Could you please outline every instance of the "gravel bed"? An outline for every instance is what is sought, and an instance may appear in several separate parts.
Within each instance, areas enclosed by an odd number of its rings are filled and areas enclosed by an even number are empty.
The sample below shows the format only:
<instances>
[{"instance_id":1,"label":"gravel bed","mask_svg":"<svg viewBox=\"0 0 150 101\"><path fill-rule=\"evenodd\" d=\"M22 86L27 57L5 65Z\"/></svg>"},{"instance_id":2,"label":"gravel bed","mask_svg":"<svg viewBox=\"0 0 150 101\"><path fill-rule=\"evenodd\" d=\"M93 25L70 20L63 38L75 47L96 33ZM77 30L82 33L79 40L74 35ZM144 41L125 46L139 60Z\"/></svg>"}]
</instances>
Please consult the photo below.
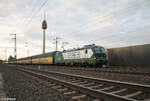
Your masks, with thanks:
<instances>
[{"instance_id":1,"label":"gravel bed","mask_svg":"<svg viewBox=\"0 0 150 101\"><path fill-rule=\"evenodd\" d=\"M41 71L42 70L47 70L56 72L60 72L64 73L73 74L87 76L92 77L105 79L116 80L126 82L136 83L150 85L150 76L146 75L138 75L126 74L112 73L108 73L95 71L91 71L87 70L89 71L82 69L84 70L80 69L72 69L77 67L68 67L62 66L64 67L58 66L40 66ZM134 72L146 72L150 73L149 69L150 71L150 69L146 68L139 68L141 67L136 68L128 67L124 68L118 67L120 68L100 68L103 70L119 71L120 71L124 72L123 71L129 72L127 71ZM25 65L26 67L31 68L31 67L36 69L40 68L39 67L38 65L31 66L27 65Z\"/></svg>"},{"instance_id":2,"label":"gravel bed","mask_svg":"<svg viewBox=\"0 0 150 101\"><path fill-rule=\"evenodd\" d=\"M57 92L53 89L49 88L51 87L44 86L44 81L41 80L34 77L28 75L22 72L17 71L6 65L1 65L0 63L0 74L1 72L4 80L4 90L8 98L16 98L16 101L67 101L67 99L66 98L62 96Z\"/></svg>"}]
</instances>

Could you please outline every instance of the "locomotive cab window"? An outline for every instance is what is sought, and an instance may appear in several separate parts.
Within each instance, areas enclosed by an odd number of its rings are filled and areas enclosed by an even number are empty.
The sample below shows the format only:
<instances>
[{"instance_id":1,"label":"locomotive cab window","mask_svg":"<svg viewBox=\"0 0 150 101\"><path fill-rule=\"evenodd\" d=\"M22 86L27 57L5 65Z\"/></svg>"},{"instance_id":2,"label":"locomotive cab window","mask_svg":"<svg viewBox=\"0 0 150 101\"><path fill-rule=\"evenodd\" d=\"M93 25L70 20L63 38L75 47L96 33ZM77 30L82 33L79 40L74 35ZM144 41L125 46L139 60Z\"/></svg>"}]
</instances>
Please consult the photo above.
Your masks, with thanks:
<instances>
[{"instance_id":1,"label":"locomotive cab window","mask_svg":"<svg viewBox=\"0 0 150 101\"><path fill-rule=\"evenodd\" d=\"M86 48L85 52L87 55L88 52Z\"/></svg>"},{"instance_id":2,"label":"locomotive cab window","mask_svg":"<svg viewBox=\"0 0 150 101\"><path fill-rule=\"evenodd\" d=\"M94 47L93 49L94 53L106 53L104 48L102 47Z\"/></svg>"}]
</instances>

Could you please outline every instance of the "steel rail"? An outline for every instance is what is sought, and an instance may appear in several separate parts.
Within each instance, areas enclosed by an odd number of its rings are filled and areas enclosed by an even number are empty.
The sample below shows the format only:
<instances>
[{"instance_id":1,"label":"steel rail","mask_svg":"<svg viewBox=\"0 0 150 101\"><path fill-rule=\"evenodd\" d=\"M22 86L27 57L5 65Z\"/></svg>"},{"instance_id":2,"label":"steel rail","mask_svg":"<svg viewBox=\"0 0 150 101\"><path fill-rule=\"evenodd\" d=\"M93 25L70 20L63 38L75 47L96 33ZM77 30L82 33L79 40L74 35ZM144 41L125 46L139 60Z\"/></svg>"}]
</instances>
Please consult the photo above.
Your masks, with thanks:
<instances>
[{"instance_id":1,"label":"steel rail","mask_svg":"<svg viewBox=\"0 0 150 101\"><path fill-rule=\"evenodd\" d=\"M91 71L97 72L108 73L124 74L137 75L146 75L150 76L150 73L148 72L143 72L135 71L137 72L131 71L125 71L111 70L105 70L98 68L93 68L81 67L83 68L79 67L74 68L70 67L72 68L67 67L67 68L63 66L64 67L55 67L59 69L64 69L77 70ZM111 66L108 66L110 67L106 67L109 68L115 68ZM120 66L118 69L121 68Z\"/></svg>"},{"instance_id":2,"label":"steel rail","mask_svg":"<svg viewBox=\"0 0 150 101\"><path fill-rule=\"evenodd\" d=\"M104 79L90 77L78 75L73 74L69 74L57 72L53 72L46 70L38 70L36 71L43 72L54 74L58 74L59 75L72 77L84 79L89 80L93 80L99 82L101 82L107 84L111 84L117 86L129 88L137 90L149 92L150 94L150 85L148 85L133 83L125 82L112 80ZM29 69L32 70L36 70L34 69Z\"/></svg>"},{"instance_id":3,"label":"steel rail","mask_svg":"<svg viewBox=\"0 0 150 101\"><path fill-rule=\"evenodd\" d=\"M96 98L101 99L104 101L139 101L137 100L136 100L128 98L121 96L120 96L113 94L107 93L103 91L100 91L92 89L88 87L86 87L72 83L68 82L58 79L57 79L53 77L48 76L43 74L34 72L29 70L25 70L18 68L17 69L17 70L22 71L35 76L39 77L43 79L49 80L58 84L69 87L69 88L79 91L88 95L90 95Z\"/></svg>"}]
</instances>

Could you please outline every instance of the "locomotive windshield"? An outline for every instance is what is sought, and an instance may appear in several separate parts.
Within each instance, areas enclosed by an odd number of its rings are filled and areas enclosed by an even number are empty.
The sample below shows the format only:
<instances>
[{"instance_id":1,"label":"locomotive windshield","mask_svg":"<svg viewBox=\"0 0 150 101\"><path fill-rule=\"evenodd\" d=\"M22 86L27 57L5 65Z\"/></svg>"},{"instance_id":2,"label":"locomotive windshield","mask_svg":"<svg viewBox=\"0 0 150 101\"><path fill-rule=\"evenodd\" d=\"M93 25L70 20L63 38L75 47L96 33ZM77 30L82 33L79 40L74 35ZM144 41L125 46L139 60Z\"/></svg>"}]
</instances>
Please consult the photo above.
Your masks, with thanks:
<instances>
[{"instance_id":1,"label":"locomotive windshield","mask_svg":"<svg viewBox=\"0 0 150 101\"><path fill-rule=\"evenodd\" d=\"M102 47L93 47L93 50L95 54L98 53L106 53L104 48Z\"/></svg>"}]
</instances>

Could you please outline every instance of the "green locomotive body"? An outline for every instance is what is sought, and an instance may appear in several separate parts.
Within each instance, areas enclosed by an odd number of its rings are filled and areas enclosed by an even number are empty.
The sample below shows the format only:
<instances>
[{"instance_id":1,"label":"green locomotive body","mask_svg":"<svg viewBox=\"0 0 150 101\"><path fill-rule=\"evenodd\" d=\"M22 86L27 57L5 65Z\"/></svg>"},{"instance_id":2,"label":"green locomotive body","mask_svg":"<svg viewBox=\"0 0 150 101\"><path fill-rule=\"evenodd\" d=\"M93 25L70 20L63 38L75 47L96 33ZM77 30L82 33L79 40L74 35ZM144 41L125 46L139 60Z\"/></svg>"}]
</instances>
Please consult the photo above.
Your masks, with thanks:
<instances>
[{"instance_id":1,"label":"green locomotive body","mask_svg":"<svg viewBox=\"0 0 150 101\"><path fill-rule=\"evenodd\" d=\"M55 62L56 64L67 65L85 65L83 66L89 65L98 66L96 65L101 65L105 64L106 66L107 62L107 54L105 49L103 48L105 47L99 46L91 45L87 45L82 48L75 49L61 52L57 52L55 56Z\"/></svg>"}]
</instances>

